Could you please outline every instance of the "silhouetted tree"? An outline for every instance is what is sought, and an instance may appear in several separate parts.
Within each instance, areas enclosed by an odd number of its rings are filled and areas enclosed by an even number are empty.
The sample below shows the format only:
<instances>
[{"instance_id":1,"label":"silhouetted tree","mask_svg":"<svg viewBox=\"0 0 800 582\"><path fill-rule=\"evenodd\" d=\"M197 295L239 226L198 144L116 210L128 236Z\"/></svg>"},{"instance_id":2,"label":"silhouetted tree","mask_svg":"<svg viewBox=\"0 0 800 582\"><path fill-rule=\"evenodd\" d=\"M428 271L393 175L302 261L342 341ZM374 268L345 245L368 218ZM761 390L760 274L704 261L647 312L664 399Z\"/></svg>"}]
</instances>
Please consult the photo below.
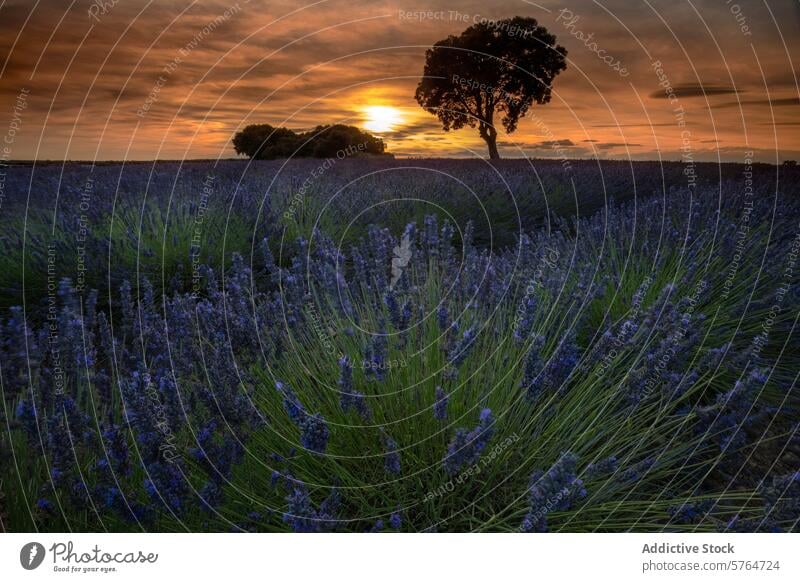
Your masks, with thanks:
<instances>
[{"instance_id":1,"label":"silhouetted tree","mask_svg":"<svg viewBox=\"0 0 800 582\"><path fill-rule=\"evenodd\" d=\"M318 126L313 130L302 135L303 141L312 138L304 149L305 156L322 158L347 157L363 155L379 155L385 153L385 145L382 139L363 131L356 127L339 124Z\"/></svg>"},{"instance_id":2,"label":"silhouetted tree","mask_svg":"<svg viewBox=\"0 0 800 582\"><path fill-rule=\"evenodd\" d=\"M445 131L466 127L478 127L479 135L487 143L490 159L498 159L495 113L503 114L502 124L508 134L514 132L519 121L534 103L543 104L550 101L552 82L556 75L566 68L566 49L556 44L556 38L532 18L517 17L509 19L475 24L458 36L451 36L437 43L427 51L424 75L416 90L416 100L425 110L439 117Z\"/></svg>"},{"instance_id":3,"label":"silhouetted tree","mask_svg":"<svg viewBox=\"0 0 800 582\"><path fill-rule=\"evenodd\" d=\"M233 143L236 153L256 159L272 159L290 156L302 143L296 133L286 128L276 128L267 124L249 125L235 135L233 139Z\"/></svg>"},{"instance_id":4,"label":"silhouetted tree","mask_svg":"<svg viewBox=\"0 0 800 582\"><path fill-rule=\"evenodd\" d=\"M367 155L385 155L385 146L384 141L356 127L339 124L317 126L313 131L298 133L286 128L276 128L267 124L248 126L234 135L233 142L236 153L255 159L272 159L292 157L340 158Z\"/></svg>"}]
</instances>

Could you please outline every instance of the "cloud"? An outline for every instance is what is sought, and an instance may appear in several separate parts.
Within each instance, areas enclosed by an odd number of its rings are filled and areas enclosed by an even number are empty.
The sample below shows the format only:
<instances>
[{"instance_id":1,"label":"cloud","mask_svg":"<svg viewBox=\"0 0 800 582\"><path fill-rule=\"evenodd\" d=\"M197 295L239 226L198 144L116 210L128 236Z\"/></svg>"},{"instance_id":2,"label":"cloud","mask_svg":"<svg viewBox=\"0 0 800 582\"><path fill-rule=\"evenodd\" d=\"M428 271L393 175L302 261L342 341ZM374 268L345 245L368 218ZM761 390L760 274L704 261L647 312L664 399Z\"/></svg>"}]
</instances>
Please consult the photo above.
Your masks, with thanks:
<instances>
[{"instance_id":1,"label":"cloud","mask_svg":"<svg viewBox=\"0 0 800 582\"><path fill-rule=\"evenodd\" d=\"M601 143L595 146L598 149L603 150L607 150L615 148L628 147L641 147L641 144L636 143L622 142L609 142L605 143Z\"/></svg>"},{"instance_id":2,"label":"cloud","mask_svg":"<svg viewBox=\"0 0 800 582\"><path fill-rule=\"evenodd\" d=\"M572 140L568 139L561 139L557 140L549 140L532 144L536 147L572 147L576 145Z\"/></svg>"},{"instance_id":3,"label":"cloud","mask_svg":"<svg viewBox=\"0 0 800 582\"><path fill-rule=\"evenodd\" d=\"M598 128L639 128L662 127L675 127L677 123L671 122L667 122L665 123L654 123L650 124L646 123L638 123L616 124L596 124L591 127Z\"/></svg>"},{"instance_id":4,"label":"cloud","mask_svg":"<svg viewBox=\"0 0 800 582\"><path fill-rule=\"evenodd\" d=\"M704 85L700 83L687 83L683 84L678 84L673 86L674 93L679 98L688 98L741 93L734 87L722 85ZM653 92L649 95L651 98L662 99L666 99L668 94L663 90L658 90Z\"/></svg>"},{"instance_id":5,"label":"cloud","mask_svg":"<svg viewBox=\"0 0 800 582\"><path fill-rule=\"evenodd\" d=\"M739 107L740 103L743 105L755 105L776 107L793 106L800 105L800 98L796 97L790 97L786 98L766 99L750 100L746 100L739 102L731 102L713 105L710 107L714 109L722 109L735 107Z\"/></svg>"}]
</instances>

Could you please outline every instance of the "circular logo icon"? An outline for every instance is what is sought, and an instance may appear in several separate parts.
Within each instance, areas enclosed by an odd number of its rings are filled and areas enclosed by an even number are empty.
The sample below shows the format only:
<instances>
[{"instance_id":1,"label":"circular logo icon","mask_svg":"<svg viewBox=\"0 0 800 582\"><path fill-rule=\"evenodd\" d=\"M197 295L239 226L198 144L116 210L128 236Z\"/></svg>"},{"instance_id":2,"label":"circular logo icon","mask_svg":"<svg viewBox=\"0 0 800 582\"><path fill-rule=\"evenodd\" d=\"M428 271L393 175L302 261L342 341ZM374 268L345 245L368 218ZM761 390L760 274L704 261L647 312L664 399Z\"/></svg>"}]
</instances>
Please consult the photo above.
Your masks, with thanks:
<instances>
[{"instance_id":1,"label":"circular logo icon","mask_svg":"<svg viewBox=\"0 0 800 582\"><path fill-rule=\"evenodd\" d=\"M37 542L30 542L23 546L20 552L20 562L23 568L27 570L33 570L40 566L45 557L45 549L43 545Z\"/></svg>"}]
</instances>

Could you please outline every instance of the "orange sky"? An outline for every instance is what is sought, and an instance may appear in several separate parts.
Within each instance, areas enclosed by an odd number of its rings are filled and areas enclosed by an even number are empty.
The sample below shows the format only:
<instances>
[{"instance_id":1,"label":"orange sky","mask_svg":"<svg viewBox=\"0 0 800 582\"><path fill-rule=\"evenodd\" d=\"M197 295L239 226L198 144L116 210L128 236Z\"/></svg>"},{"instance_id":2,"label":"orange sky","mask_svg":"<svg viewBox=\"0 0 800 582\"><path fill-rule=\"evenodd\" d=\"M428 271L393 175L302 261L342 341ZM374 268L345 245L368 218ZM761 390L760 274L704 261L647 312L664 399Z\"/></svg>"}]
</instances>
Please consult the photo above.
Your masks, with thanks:
<instances>
[{"instance_id":1,"label":"orange sky","mask_svg":"<svg viewBox=\"0 0 800 582\"><path fill-rule=\"evenodd\" d=\"M395 108L400 117L391 130L383 133L389 151L401 156L486 156L485 146L472 128L448 133L412 99L428 46L450 34L457 34L475 21L520 15L536 17L569 50L567 70L555 79L552 103L534 107L510 137L501 132L501 154L509 156L681 159L681 145L696 159L741 161L748 148L763 162L800 158L800 93L794 72L800 57L800 3L783 1L701 0L525 1L404 1L324 0L306 3L281 0L186 1L96 0L0 1L0 131L5 134L3 159L170 159L232 156L231 136L249 123L268 123L302 130L324 122L366 125L365 108L378 105ZM671 87L671 100L658 82Z\"/></svg>"}]
</instances>

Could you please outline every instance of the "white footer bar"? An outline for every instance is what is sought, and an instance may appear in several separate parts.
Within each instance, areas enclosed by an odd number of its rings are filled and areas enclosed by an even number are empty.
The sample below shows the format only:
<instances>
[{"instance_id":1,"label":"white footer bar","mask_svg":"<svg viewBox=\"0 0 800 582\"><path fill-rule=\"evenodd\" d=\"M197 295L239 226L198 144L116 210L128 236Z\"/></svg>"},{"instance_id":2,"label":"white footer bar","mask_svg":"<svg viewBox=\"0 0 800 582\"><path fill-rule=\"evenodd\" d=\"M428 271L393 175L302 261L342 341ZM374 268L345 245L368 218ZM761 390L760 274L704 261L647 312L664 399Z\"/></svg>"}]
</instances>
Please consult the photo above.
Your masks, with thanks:
<instances>
[{"instance_id":1,"label":"white footer bar","mask_svg":"<svg viewBox=\"0 0 800 582\"><path fill-rule=\"evenodd\" d=\"M648 580L800 580L800 536L787 534L327 534L1 534L0 539L0 580L109 580L120 581L165 580L172 575L186 576L186 582L254 579L269 580L323 580L333 582L435 580L479 581L502 580Z\"/></svg>"}]
</instances>

